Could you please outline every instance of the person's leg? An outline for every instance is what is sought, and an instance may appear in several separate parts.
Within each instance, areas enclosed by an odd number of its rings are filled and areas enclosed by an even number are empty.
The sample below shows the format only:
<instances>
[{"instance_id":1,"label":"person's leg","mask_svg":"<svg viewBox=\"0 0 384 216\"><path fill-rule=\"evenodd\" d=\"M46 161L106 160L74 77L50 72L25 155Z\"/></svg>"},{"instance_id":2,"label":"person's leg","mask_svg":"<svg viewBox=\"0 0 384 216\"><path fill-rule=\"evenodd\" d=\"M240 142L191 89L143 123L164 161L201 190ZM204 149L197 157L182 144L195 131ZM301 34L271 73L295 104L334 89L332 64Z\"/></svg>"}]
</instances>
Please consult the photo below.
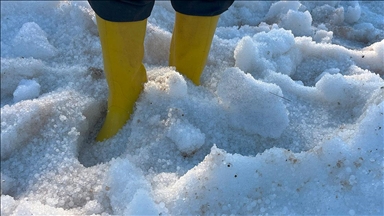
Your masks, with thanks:
<instances>
[{"instance_id":1,"label":"person's leg","mask_svg":"<svg viewBox=\"0 0 384 216\"><path fill-rule=\"evenodd\" d=\"M227 10L232 5L233 0L226 1L224 0L196 0L184 1L172 0L172 5L176 12L176 16L175 21L170 50L169 63L170 66L175 66L177 71L183 74L191 80L198 86L200 83L200 76L204 69L211 45L214 34L220 14Z\"/></svg>"},{"instance_id":2,"label":"person's leg","mask_svg":"<svg viewBox=\"0 0 384 216\"><path fill-rule=\"evenodd\" d=\"M146 71L142 62L144 54L144 41L147 19L153 6L154 1L93 1L89 0L91 7L95 10L102 49L104 68L109 89L108 104L108 110L106 118L101 130L97 136L96 140L101 141L109 138L115 135L125 124L133 111L134 105L140 94L144 84L147 80Z\"/></svg>"}]
</instances>

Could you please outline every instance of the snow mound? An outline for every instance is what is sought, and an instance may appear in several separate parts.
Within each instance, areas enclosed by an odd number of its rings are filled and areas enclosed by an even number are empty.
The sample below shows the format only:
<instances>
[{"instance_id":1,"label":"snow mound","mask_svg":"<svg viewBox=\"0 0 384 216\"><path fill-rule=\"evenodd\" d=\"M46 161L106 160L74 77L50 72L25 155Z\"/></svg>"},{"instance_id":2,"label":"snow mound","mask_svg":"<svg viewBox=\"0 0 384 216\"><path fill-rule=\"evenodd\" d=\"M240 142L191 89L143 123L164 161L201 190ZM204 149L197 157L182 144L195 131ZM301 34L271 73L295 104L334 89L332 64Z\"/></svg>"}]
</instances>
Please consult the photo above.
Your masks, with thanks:
<instances>
[{"instance_id":1,"label":"snow mound","mask_svg":"<svg viewBox=\"0 0 384 216\"><path fill-rule=\"evenodd\" d=\"M359 199L354 193L364 193L370 201L369 208L364 213L377 214L379 210L373 206L381 206L383 185L379 181L372 186L375 190L370 189L364 185L374 180L382 178L382 172L378 165L382 162L382 141L384 137L382 132L384 124L383 117L384 101L377 106L370 107L360 121L359 132L353 135L349 143L338 138L328 141L306 152L294 153L286 149L272 148L254 157L248 157L237 154L230 154L214 146L204 160L172 184L155 191L161 200L166 200L166 205L170 211L176 214L214 214L216 209L220 209L231 214L296 214L304 211L311 214L326 214L330 212L338 214L361 213L361 209L353 204ZM312 203L327 202L327 208L312 208ZM314 192L313 187L322 189ZM294 199L300 199L299 205ZM338 197L342 191L343 198ZM345 198L350 202L344 202ZM370 138L370 142L365 141ZM216 197L220 197L219 202Z\"/></svg>"}]
</instances>

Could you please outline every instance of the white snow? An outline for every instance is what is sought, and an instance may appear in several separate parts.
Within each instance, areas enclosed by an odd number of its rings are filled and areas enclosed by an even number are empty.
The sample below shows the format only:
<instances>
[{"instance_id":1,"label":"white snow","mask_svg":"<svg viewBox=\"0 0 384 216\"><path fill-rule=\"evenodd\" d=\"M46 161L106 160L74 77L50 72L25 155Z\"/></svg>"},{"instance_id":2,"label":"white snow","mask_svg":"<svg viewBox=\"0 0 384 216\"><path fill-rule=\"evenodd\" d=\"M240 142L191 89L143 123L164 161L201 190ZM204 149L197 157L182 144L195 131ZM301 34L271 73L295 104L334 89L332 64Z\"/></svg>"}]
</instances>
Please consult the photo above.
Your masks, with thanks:
<instances>
[{"instance_id":1,"label":"white snow","mask_svg":"<svg viewBox=\"0 0 384 216\"><path fill-rule=\"evenodd\" d=\"M87 1L1 1L1 215L240 215L384 215L383 177L384 167L384 16L382 1L236 1L230 9L221 15L200 87L195 85L168 65L169 47L173 28L174 12L169 1L157 1L148 22L144 58L148 79L129 122L112 138L103 142L94 141L106 113L108 90L103 71L101 48L94 14Z\"/></svg>"}]
</instances>

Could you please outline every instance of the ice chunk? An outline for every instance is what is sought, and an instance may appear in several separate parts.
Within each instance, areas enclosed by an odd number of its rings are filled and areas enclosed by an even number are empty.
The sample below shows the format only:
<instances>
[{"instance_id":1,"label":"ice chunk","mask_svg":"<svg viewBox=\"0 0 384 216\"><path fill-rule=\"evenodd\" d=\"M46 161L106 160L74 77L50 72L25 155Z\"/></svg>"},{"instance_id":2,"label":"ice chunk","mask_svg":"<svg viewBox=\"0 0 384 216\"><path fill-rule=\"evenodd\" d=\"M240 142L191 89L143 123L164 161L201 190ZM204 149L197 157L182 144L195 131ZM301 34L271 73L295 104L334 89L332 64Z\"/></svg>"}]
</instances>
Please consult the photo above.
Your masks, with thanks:
<instances>
[{"instance_id":1,"label":"ice chunk","mask_svg":"<svg viewBox=\"0 0 384 216\"><path fill-rule=\"evenodd\" d=\"M288 30L292 30L292 33L297 36L310 36L312 35L312 31L311 27L312 23L312 19L311 14L307 11L303 12L291 10L289 10L287 14L282 20L280 26Z\"/></svg>"},{"instance_id":2,"label":"ice chunk","mask_svg":"<svg viewBox=\"0 0 384 216\"><path fill-rule=\"evenodd\" d=\"M228 117L232 126L236 128L241 129L251 134L257 133L262 136L267 137L278 138L289 124L288 112L282 100L283 95L281 90L276 84L270 84L255 80L250 74L244 74L239 68L228 68L223 74L221 81L218 85L217 95L218 94L229 113Z\"/></svg>"},{"instance_id":3,"label":"ice chunk","mask_svg":"<svg viewBox=\"0 0 384 216\"><path fill-rule=\"evenodd\" d=\"M151 70L156 74L149 74L149 81L145 85L144 92L151 98L155 101L159 99L159 94L163 97L166 96L170 98L185 98L187 95L187 85L185 80L183 76L170 68L161 68L158 70Z\"/></svg>"},{"instance_id":4,"label":"ice chunk","mask_svg":"<svg viewBox=\"0 0 384 216\"><path fill-rule=\"evenodd\" d=\"M251 37L247 36L246 36L239 42L235 50L234 56L236 61L235 65L241 69L246 72L250 72L256 69L257 67L257 63L255 60L259 55L257 49L257 48Z\"/></svg>"},{"instance_id":5,"label":"ice chunk","mask_svg":"<svg viewBox=\"0 0 384 216\"><path fill-rule=\"evenodd\" d=\"M292 10L297 11L301 5L302 4L298 1L278 1L280 2L273 3L268 12L266 16L266 18L272 21L276 22L276 19L283 15L284 14L285 14L290 10Z\"/></svg>"},{"instance_id":6,"label":"ice chunk","mask_svg":"<svg viewBox=\"0 0 384 216\"><path fill-rule=\"evenodd\" d=\"M135 194L132 201L129 204L127 209L124 213L124 215L161 215L160 210L149 193L145 190L141 189L139 189Z\"/></svg>"},{"instance_id":7,"label":"ice chunk","mask_svg":"<svg viewBox=\"0 0 384 216\"><path fill-rule=\"evenodd\" d=\"M329 68L331 69L327 69L318 76L315 80L317 82L324 76L327 74L336 74L340 73L340 69L338 68Z\"/></svg>"},{"instance_id":8,"label":"ice chunk","mask_svg":"<svg viewBox=\"0 0 384 216\"><path fill-rule=\"evenodd\" d=\"M262 32L255 35L254 35L253 39L258 45L260 50L261 47L263 53L274 57L288 52L295 44L294 36L291 31L282 29L272 29L271 31L267 32Z\"/></svg>"},{"instance_id":9,"label":"ice chunk","mask_svg":"<svg viewBox=\"0 0 384 216\"><path fill-rule=\"evenodd\" d=\"M362 51L364 52L358 51L351 51L351 54L353 58L358 64L358 66L380 74L384 75L384 40L381 41L373 44L367 47L365 47Z\"/></svg>"},{"instance_id":10,"label":"ice chunk","mask_svg":"<svg viewBox=\"0 0 384 216\"><path fill-rule=\"evenodd\" d=\"M235 66L248 73L250 73L255 76L269 70L277 71L288 75L292 73L296 67L296 65L300 58L300 54L295 50L295 42L293 34L289 31L282 29L274 29L268 32L262 32L255 35L252 37L247 36L240 40L234 51Z\"/></svg>"},{"instance_id":11,"label":"ice chunk","mask_svg":"<svg viewBox=\"0 0 384 216\"><path fill-rule=\"evenodd\" d=\"M358 75L344 76L338 73L334 74L325 73L321 78L316 84L315 86L323 100L335 105L350 107L354 107L363 105L366 101L374 92L376 90L382 87L382 79L377 75L370 73L362 74Z\"/></svg>"},{"instance_id":12,"label":"ice chunk","mask_svg":"<svg viewBox=\"0 0 384 216\"><path fill-rule=\"evenodd\" d=\"M316 88L320 91L326 101L333 103L336 103L340 105L344 105L349 104L356 99L353 99L357 96L353 86L352 83L348 83L348 81L342 76L344 75L338 74L331 75L329 74L325 74L316 84Z\"/></svg>"},{"instance_id":13,"label":"ice chunk","mask_svg":"<svg viewBox=\"0 0 384 216\"><path fill-rule=\"evenodd\" d=\"M13 197L6 195L1 195L1 203L0 201L1 207L1 215L11 215L13 212L17 205L17 204Z\"/></svg>"},{"instance_id":14,"label":"ice chunk","mask_svg":"<svg viewBox=\"0 0 384 216\"><path fill-rule=\"evenodd\" d=\"M13 41L14 51L15 54L21 57L31 57L41 59L52 57L57 53L56 48L52 46L49 42L47 38L47 34L41 29L39 25L34 22L28 22L23 25L16 36Z\"/></svg>"},{"instance_id":15,"label":"ice chunk","mask_svg":"<svg viewBox=\"0 0 384 216\"><path fill-rule=\"evenodd\" d=\"M333 38L333 33L334 32L330 31L329 32L325 30L319 29L319 31L318 29L313 37L314 41L316 41L318 43L331 43Z\"/></svg>"},{"instance_id":16,"label":"ice chunk","mask_svg":"<svg viewBox=\"0 0 384 216\"><path fill-rule=\"evenodd\" d=\"M117 159L111 162L112 164L110 168L107 181L105 187L107 190L107 194L109 197L112 209L114 214L122 215L129 210L129 204L135 199L144 198L137 195L140 197L135 197L135 195L139 190L149 191L150 187L148 183L144 177L140 169L138 169L126 159Z\"/></svg>"},{"instance_id":17,"label":"ice chunk","mask_svg":"<svg viewBox=\"0 0 384 216\"><path fill-rule=\"evenodd\" d=\"M103 207L100 203L95 200L92 200L88 202L87 203L84 207L84 209L83 209L86 215L94 215L99 214L103 212Z\"/></svg>"},{"instance_id":18,"label":"ice chunk","mask_svg":"<svg viewBox=\"0 0 384 216\"><path fill-rule=\"evenodd\" d=\"M348 7L344 14L345 21L348 23L353 23L357 22L360 18L361 14L361 9L359 4L356 0L356 5L352 6L348 6Z\"/></svg>"},{"instance_id":19,"label":"ice chunk","mask_svg":"<svg viewBox=\"0 0 384 216\"><path fill-rule=\"evenodd\" d=\"M312 35L311 24L312 26L312 18L311 14L307 11L303 12L297 10L303 5L298 1L281 1L276 3L272 4L266 16L267 20L272 23L277 23L279 26L291 31L296 35L301 36L308 35Z\"/></svg>"},{"instance_id":20,"label":"ice chunk","mask_svg":"<svg viewBox=\"0 0 384 216\"><path fill-rule=\"evenodd\" d=\"M205 136L199 129L195 127L186 120L174 119L176 120L172 120L168 123L170 124L167 136L169 138L175 143L177 147L182 153L187 154L191 154L199 149L205 142Z\"/></svg>"},{"instance_id":21,"label":"ice chunk","mask_svg":"<svg viewBox=\"0 0 384 216\"><path fill-rule=\"evenodd\" d=\"M18 86L14 92L13 95L13 101L16 103L20 101L25 100L37 98L40 94L40 84L34 80L26 80L24 79L20 81Z\"/></svg>"}]
</instances>

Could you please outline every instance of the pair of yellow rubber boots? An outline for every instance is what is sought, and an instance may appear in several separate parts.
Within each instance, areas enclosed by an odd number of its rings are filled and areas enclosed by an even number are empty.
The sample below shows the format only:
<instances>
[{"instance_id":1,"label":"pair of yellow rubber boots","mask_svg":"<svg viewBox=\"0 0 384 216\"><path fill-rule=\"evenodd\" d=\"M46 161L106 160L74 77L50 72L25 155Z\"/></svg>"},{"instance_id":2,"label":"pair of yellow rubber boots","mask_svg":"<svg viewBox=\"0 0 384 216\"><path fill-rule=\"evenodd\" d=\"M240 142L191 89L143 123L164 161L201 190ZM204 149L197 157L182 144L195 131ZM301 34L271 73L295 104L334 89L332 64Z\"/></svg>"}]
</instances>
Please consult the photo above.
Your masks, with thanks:
<instances>
[{"instance_id":1,"label":"pair of yellow rubber boots","mask_svg":"<svg viewBox=\"0 0 384 216\"><path fill-rule=\"evenodd\" d=\"M144 42L147 20L131 22L113 22L107 21L97 16L97 21L103 55L104 66L104 70L109 88L108 105L108 110L106 118L102 128L96 138L97 141L102 141L115 135L125 124L133 111L135 103L143 89L143 85L147 80L146 70L142 62L144 55ZM220 16L193 16L176 13L176 16L170 49L169 66L175 66L176 70L187 77L197 85L200 85L200 77L206 63L212 41L219 17Z\"/></svg>"}]
</instances>

